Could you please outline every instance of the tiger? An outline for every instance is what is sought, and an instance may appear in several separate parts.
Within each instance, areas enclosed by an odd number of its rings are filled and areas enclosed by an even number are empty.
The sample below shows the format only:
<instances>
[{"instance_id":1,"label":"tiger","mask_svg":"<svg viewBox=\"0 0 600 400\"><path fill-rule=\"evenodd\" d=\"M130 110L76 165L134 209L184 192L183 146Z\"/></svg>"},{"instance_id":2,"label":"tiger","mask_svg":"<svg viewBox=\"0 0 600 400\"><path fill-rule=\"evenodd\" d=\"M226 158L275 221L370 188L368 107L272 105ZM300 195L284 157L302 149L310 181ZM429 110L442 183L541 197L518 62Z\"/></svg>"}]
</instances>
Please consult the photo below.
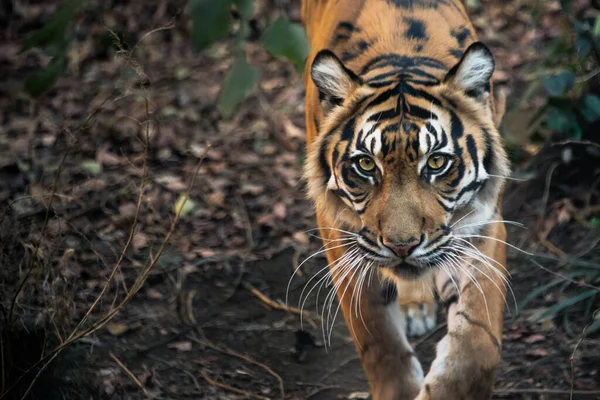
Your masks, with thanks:
<instances>
[{"instance_id":1,"label":"tiger","mask_svg":"<svg viewBox=\"0 0 600 400\"><path fill-rule=\"evenodd\" d=\"M510 166L498 131L506 105L506 89L492 83L495 61L490 49L480 41L462 3L458 0L302 0L301 17L310 47L304 74L305 96L306 154L304 169L308 196L313 203L334 289L363 367L373 399L487 399L492 396L497 366L501 358L503 317L509 276L505 257L506 229L502 216L501 201ZM426 375L408 339L412 335L421 335L435 326L438 300L447 306L447 331L436 347L436 355ZM381 279L366 279L367 274L377 273Z\"/></svg>"}]
</instances>

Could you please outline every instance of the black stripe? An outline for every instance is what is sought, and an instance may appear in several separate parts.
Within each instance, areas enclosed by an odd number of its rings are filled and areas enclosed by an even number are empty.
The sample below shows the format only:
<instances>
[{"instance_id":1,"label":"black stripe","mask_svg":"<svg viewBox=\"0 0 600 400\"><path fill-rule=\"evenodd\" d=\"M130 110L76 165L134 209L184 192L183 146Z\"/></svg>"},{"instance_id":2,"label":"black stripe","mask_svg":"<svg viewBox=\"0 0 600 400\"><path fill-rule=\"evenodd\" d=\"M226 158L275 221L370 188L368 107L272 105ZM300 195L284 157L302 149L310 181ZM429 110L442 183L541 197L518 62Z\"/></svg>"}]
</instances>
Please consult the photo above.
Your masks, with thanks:
<instances>
[{"instance_id":1,"label":"black stripe","mask_svg":"<svg viewBox=\"0 0 600 400\"><path fill-rule=\"evenodd\" d=\"M471 38L471 34L469 30L466 26L463 26L463 27L456 30L455 29L451 30L451 34L457 41L459 47L464 48L467 38Z\"/></svg>"},{"instance_id":2,"label":"black stripe","mask_svg":"<svg viewBox=\"0 0 600 400\"><path fill-rule=\"evenodd\" d=\"M440 70L447 71L448 69L446 65L437 59L429 57L418 56L412 57L404 55L395 54L385 54L374 58L364 65L361 71L360 75L363 75L373 69L388 66L396 66L404 68L416 68L427 67Z\"/></svg>"},{"instance_id":3,"label":"black stripe","mask_svg":"<svg viewBox=\"0 0 600 400\"><path fill-rule=\"evenodd\" d=\"M453 208L447 207L441 200L437 199L436 200L440 205L446 212L452 212L453 210Z\"/></svg>"},{"instance_id":4,"label":"black stripe","mask_svg":"<svg viewBox=\"0 0 600 400\"><path fill-rule=\"evenodd\" d=\"M399 113L396 109L391 109L376 113L375 113L370 116L367 121L370 122L382 122L388 119L391 119L396 117L400 114Z\"/></svg>"},{"instance_id":5,"label":"black stripe","mask_svg":"<svg viewBox=\"0 0 600 400\"><path fill-rule=\"evenodd\" d=\"M475 178L473 179L477 180L478 176L478 165L479 165L477 153L477 148L474 140L472 135L468 134L466 138L466 143L467 149L471 158L472 159L475 172Z\"/></svg>"},{"instance_id":6,"label":"black stripe","mask_svg":"<svg viewBox=\"0 0 600 400\"><path fill-rule=\"evenodd\" d=\"M342 52L342 57L341 57L343 62L348 62L353 60L364 53L369 47L369 43L363 40L360 40L350 49Z\"/></svg>"},{"instance_id":7,"label":"black stripe","mask_svg":"<svg viewBox=\"0 0 600 400\"><path fill-rule=\"evenodd\" d=\"M325 181L324 184L326 185L328 180L331 173L331 171L327 161L327 153L326 155L327 150L328 142L327 138L324 138L321 144L321 146L319 150L319 164L324 177L325 177Z\"/></svg>"},{"instance_id":8,"label":"black stripe","mask_svg":"<svg viewBox=\"0 0 600 400\"><path fill-rule=\"evenodd\" d=\"M351 118L345 125L342 132L341 139L341 140L351 142L354 137L355 131L355 118Z\"/></svg>"},{"instance_id":9,"label":"black stripe","mask_svg":"<svg viewBox=\"0 0 600 400\"><path fill-rule=\"evenodd\" d=\"M483 134L485 142L485 152L483 162L484 169L489 173L491 169L491 167L493 156L493 143L489 133L486 129L482 129Z\"/></svg>"}]
</instances>

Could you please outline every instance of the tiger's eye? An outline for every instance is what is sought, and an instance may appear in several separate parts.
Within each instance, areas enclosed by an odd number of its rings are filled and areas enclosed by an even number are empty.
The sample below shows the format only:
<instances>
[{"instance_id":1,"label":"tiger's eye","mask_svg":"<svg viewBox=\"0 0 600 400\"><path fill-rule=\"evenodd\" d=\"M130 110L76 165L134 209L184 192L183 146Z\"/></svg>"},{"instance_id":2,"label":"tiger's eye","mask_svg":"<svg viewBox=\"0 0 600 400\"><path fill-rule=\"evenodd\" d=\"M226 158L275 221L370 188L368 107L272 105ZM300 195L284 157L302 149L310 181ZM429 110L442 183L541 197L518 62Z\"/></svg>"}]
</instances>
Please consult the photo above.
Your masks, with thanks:
<instances>
[{"instance_id":1,"label":"tiger's eye","mask_svg":"<svg viewBox=\"0 0 600 400\"><path fill-rule=\"evenodd\" d=\"M439 155L434 155L436 154L432 155L428 158L427 163L428 167L433 170L438 170L442 168L446 163L447 160L445 156Z\"/></svg>"},{"instance_id":2,"label":"tiger's eye","mask_svg":"<svg viewBox=\"0 0 600 400\"><path fill-rule=\"evenodd\" d=\"M366 172L372 172L375 170L376 166L375 162L370 158L368 157L361 157L358 161L359 168Z\"/></svg>"}]
</instances>

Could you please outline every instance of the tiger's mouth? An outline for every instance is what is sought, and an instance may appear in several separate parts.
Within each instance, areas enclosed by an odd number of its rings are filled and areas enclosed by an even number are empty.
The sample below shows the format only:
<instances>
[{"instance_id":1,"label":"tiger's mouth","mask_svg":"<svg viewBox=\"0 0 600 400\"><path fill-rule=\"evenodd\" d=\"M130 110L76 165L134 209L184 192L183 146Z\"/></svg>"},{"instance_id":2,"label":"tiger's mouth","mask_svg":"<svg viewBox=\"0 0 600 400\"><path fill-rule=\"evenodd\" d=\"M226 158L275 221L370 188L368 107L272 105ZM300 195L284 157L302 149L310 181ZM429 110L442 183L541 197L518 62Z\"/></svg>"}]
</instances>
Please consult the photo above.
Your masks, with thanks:
<instances>
[{"instance_id":1,"label":"tiger's mouth","mask_svg":"<svg viewBox=\"0 0 600 400\"><path fill-rule=\"evenodd\" d=\"M428 272L437 267L437 262L432 263L430 262L425 263L414 257L410 256L403 260L399 260L396 258L385 257L378 253L366 247L361 245L360 248L365 258L374 263L373 265L385 272L406 279L417 279Z\"/></svg>"},{"instance_id":2,"label":"tiger's mouth","mask_svg":"<svg viewBox=\"0 0 600 400\"><path fill-rule=\"evenodd\" d=\"M384 269L388 273L395 275L401 278L412 280L419 278L427 273L437 267L434 265L416 265L410 264L406 262L400 262L400 263L384 265L380 265L380 268Z\"/></svg>"}]
</instances>

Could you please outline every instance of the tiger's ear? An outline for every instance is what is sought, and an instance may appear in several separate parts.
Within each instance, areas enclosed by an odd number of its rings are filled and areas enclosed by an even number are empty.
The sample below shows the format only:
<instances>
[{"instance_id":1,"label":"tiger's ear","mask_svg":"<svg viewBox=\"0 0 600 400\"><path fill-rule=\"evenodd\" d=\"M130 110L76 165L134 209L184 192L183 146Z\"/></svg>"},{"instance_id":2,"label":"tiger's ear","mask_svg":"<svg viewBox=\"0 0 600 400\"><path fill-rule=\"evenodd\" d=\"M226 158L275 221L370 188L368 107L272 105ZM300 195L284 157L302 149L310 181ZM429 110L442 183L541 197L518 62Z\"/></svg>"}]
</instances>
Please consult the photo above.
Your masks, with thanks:
<instances>
[{"instance_id":1,"label":"tiger's ear","mask_svg":"<svg viewBox=\"0 0 600 400\"><path fill-rule=\"evenodd\" d=\"M351 71L347 69L335 54L328 50L321 50L314 59L311 68L311 76L313 81L317 87L319 92L319 98L325 112L326 113L336 106L342 104L343 100L349 96L362 82L360 78Z\"/></svg>"},{"instance_id":2,"label":"tiger's ear","mask_svg":"<svg viewBox=\"0 0 600 400\"><path fill-rule=\"evenodd\" d=\"M445 83L451 86L454 90L458 90L467 95L485 104L490 93L490 79L494 71L495 64L492 53L482 42L475 42L469 46L458 63L449 71L444 80Z\"/></svg>"}]
</instances>

